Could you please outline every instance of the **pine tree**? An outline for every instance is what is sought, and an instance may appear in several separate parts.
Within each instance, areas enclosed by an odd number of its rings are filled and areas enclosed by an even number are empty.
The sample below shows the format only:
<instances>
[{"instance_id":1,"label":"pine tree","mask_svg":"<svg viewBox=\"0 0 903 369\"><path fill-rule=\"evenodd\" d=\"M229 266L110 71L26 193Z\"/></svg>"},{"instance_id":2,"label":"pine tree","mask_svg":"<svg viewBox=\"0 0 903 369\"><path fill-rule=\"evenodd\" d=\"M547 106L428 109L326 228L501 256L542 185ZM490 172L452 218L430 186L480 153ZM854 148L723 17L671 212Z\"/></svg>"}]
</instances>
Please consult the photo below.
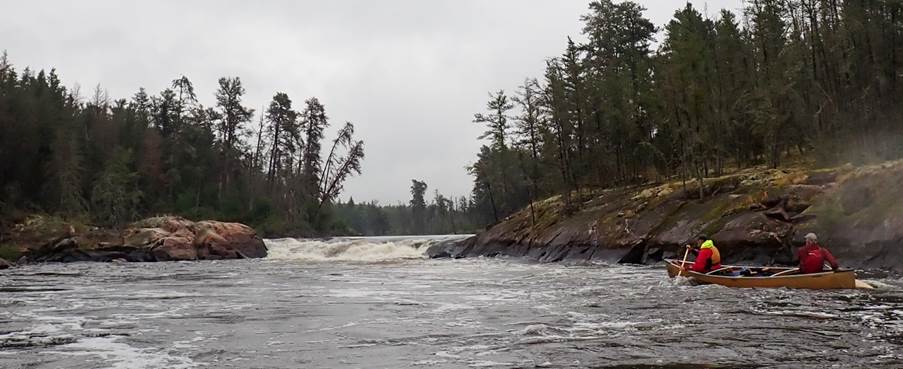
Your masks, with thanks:
<instances>
[{"instance_id":1,"label":"pine tree","mask_svg":"<svg viewBox=\"0 0 903 369\"><path fill-rule=\"evenodd\" d=\"M236 175L234 168L243 150L240 146L242 138L245 134L245 126L251 119L253 115L253 110L242 105L242 101L245 90L239 77L227 78L219 78L219 88L216 93L217 109L214 119L218 120L217 129L218 142L220 146L220 156L222 168L218 186L218 195L221 200L223 193L230 185L230 178Z\"/></svg>"},{"instance_id":2,"label":"pine tree","mask_svg":"<svg viewBox=\"0 0 903 369\"><path fill-rule=\"evenodd\" d=\"M507 143L509 131L508 113L514 106L509 100L503 89L497 92L489 94L490 99L487 105L488 115L478 113L474 115L474 123L483 124L487 124L487 130L478 139L490 138L494 150L505 150L507 147Z\"/></svg>"},{"instance_id":3,"label":"pine tree","mask_svg":"<svg viewBox=\"0 0 903 369\"><path fill-rule=\"evenodd\" d=\"M354 127L352 123L346 121L346 124L338 133L336 137L333 141L326 160L326 165L323 171L324 174L319 185L319 196L318 210L322 209L324 204L328 204L336 198L342 190L345 182L352 175L362 173L361 163L364 158L363 141L354 139Z\"/></svg>"},{"instance_id":4,"label":"pine tree","mask_svg":"<svg viewBox=\"0 0 903 369\"><path fill-rule=\"evenodd\" d=\"M519 89L518 94L514 100L519 106L521 113L516 120L516 132L519 137L517 144L519 149L529 151L529 160L523 160L524 155L519 156L522 169L529 179L530 185L530 191L529 198L532 222L535 223L535 210L533 204L539 195L540 167L540 159L543 131L542 113L540 103L541 87L536 79L526 79Z\"/></svg>"},{"instance_id":5,"label":"pine tree","mask_svg":"<svg viewBox=\"0 0 903 369\"><path fill-rule=\"evenodd\" d=\"M266 112L266 118L269 123L265 130L267 138L271 143L269 159L267 168L268 178L271 188L281 174L291 179L293 161L299 148L300 134L298 120L298 115L292 108L292 102L285 93L276 93Z\"/></svg>"},{"instance_id":6,"label":"pine tree","mask_svg":"<svg viewBox=\"0 0 903 369\"><path fill-rule=\"evenodd\" d=\"M78 136L62 126L56 133L54 141L52 158L47 167L47 176L51 178L49 191L52 195L54 202L52 206L62 214L69 216L77 216L84 213L86 206L81 187L82 175L82 156Z\"/></svg>"},{"instance_id":7,"label":"pine tree","mask_svg":"<svg viewBox=\"0 0 903 369\"><path fill-rule=\"evenodd\" d=\"M412 197L410 201L411 215L411 234L422 234L424 233L426 210L425 193L428 187L426 183L422 181L412 179L411 193Z\"/></svg>"},{"instance_id":8,"label":"pine tree","mask_svg":"<svg viewBox=\"0 0 903 369\"><path fill-rule=\"evenodd\" d=\"M135 219L138 215L142 195L137 185L138 174L131 169L132 154L130 150L117 148L104 165L104 169L94 183L91 194L92 211L98 221L106 225L120 225Z\"/></svg>"},{"instance_id":9,"label":"pine tree","mask_svg":"<svg viewBox=\"0 0 903 369\"><path fill-rule=\"evenodd\" d=\"M300 160L301 164L302 187L307 195L311 198L317 194L318 187L321 177L322 167L321 148L322 150L321 140L323 139L325 130L328 126L328 118L325 113L325 107L321 104L317 98L311 98L305 101L305 108L301 115L302 122L303 138L305 143Z\"/></svg>"}]
</instances>

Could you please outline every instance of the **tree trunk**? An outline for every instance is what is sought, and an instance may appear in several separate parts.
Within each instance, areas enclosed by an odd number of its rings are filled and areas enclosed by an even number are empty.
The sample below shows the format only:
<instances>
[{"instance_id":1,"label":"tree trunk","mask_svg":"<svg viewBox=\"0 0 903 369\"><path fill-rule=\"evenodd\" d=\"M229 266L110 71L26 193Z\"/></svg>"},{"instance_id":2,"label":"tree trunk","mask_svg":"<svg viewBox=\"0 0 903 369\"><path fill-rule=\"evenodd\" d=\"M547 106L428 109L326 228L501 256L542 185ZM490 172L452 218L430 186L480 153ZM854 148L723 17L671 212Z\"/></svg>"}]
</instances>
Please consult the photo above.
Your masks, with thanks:
<instances>
[{"instance_id":1,"label":"tree trunk","mask_svg":"<svg viewBox=\"0 0 903 369\"><path fill-rule=\"evenodd\" d=\"M493 212L494 220L497 223L499 220L498 216L498 212L491 185L487 179L486 184L487 190L490 198L490 202L492 207Z\"/></svg>"}]
</instances>

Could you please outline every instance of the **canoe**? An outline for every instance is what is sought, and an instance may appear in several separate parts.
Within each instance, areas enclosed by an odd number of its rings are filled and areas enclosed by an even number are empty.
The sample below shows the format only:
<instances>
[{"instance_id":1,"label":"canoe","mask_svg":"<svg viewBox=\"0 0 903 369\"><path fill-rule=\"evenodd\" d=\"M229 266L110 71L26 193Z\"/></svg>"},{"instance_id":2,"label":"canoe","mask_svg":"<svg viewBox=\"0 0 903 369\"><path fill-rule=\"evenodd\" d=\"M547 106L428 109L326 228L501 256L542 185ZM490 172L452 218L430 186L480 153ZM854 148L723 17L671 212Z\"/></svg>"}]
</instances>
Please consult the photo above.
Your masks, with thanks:
<instances>
[{"instance_id":1,"label":"canoe","mask_svg":"<svg viewBox=\"0 0 903 369\"><path fill-rule=\"evenodd\" d=\"M776 288L817 289L840 289L869 288L861 282L857 281L855 272L851 270L842 270L808 274L799 274L797 268L773 267L725 266L723 268L704 274L686 270L681 273L680 260L667 259L666 264L669 276L673 278L679 274L704 284L715 284L729 287L744 288ZM692 262L686 262L686 266L691 266Z\"/></svg>"}]
</instances>

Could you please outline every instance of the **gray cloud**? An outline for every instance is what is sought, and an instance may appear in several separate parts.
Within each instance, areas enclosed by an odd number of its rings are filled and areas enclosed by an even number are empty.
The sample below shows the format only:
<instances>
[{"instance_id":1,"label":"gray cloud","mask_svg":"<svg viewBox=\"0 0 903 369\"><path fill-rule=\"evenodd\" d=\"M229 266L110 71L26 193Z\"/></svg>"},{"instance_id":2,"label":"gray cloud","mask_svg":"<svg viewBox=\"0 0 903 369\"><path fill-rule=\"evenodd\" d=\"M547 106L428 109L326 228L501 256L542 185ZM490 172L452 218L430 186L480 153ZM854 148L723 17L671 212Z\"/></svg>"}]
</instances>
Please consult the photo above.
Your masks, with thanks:
<instances>
[{"instance_id":1,"label":"gray cloud","mask_svg":"<svg viewBox=\"0 0 903 369\"><path fill-rule=\"evenodd\" d=\"M350 179L343 197L392 203L407 200L411 178L421 179L447 195L468 195L472 183L464 168L474 160L481 128L470 122L474 113L483 110L488 92L499 89L513 90L526 77L541 77L545 59L562 53L568 35L581 39L579 16L586 12L586 1L465 0L453 1L398 0L394 1L158 1L150 2L106 1L2 1L0 5L0 49L6 49L17 67L57 68L67 85L80 84L84 93L98 83L114 97L129 97L142 86L155 93L166 87L172 79L184 74L194 82L203 104L211 105L217 79L222 76L240 76L248 89L246 103L258 110L279 90L288 93L299 106L309 96L318 96L325 105L335 129L345 121L355 122L359 137L367 142L363 176ZM646 0L647 15L661 27L684 2ZM721 8L739 9L741 0L693 1L713 16Z\"/></svg>"}]
</instances>

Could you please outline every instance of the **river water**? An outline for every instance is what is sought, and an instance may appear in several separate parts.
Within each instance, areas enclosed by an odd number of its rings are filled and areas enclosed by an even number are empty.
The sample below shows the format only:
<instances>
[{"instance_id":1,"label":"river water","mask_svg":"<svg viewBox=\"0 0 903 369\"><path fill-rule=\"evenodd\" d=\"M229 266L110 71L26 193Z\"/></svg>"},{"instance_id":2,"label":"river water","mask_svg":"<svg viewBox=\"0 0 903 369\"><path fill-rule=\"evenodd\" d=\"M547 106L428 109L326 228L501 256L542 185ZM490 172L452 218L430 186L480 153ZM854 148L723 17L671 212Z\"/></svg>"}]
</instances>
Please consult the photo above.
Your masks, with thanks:
<instances>
[{"instance_id":1,"label":"river water","mask_svg":"<svg viewBox=\"0 0 903 369\"><path fill-rule=\"evenodd\" d=\"M879 274L869 276L879 289L840 291L742 290L711 286L691 286L684 281L668 279L662 266L538 264L508 259L427 260L422 255L426 246L445 237L425 239L401 238L338 239L330 241L268 240L271 257L255 260L155 263L85 263L34 265L0 272L0 368L416 368L517 367L586 368L903 368L903 279Z\"/></svg>"}]
</instances>

